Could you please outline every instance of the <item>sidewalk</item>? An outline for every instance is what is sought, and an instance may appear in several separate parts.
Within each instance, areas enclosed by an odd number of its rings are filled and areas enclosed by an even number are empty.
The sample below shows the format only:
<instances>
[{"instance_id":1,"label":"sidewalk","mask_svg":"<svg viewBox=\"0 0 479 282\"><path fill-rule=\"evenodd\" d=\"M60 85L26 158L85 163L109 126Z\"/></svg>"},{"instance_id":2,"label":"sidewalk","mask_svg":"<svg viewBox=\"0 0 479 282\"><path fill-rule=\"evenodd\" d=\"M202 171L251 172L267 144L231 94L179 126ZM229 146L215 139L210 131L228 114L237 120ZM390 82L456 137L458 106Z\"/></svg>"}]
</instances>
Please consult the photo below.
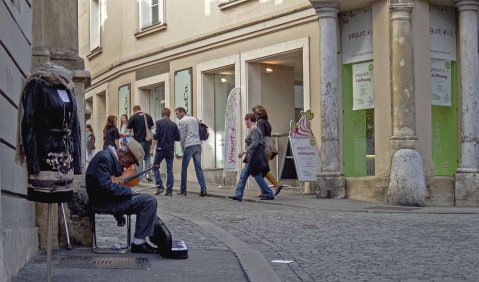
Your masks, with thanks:
<instances>
[{"instance_id":1,"label":"sidewalk","mask_svg":"<svg viewBox=\"0 0 479 282\"><path fill-rule=\"evenodd\" d=\"M255 184L245 190L244 193L243 201L267 204L306 208L320 210L359 212L396 213L415 213L438 214L479 214L479 208L443 207L414 207L394 206L378 202L369 202L357 200L345 199L319 199L315 195L307 194L301 195L299 188L295 187L291 187L283 188L280 194L276 196L274 201L266 201L260 200L257 196L260 190ZM207 184L208 197L225 198L234 195L235 190L235 186L220 186L216 184ZM189 196L198 196L200 189L198 184L194 182L188 182L188 189L187 191ZM151 189L142 190L149 193L155 193L154 182L149 182L152 184L140 184L139 189L151 187ZM180 196L175 193L179 191L179 187L174 187L174 191L173 196ZM271 189L275 192L274 188Z\"/></svg>"}]
</instances>

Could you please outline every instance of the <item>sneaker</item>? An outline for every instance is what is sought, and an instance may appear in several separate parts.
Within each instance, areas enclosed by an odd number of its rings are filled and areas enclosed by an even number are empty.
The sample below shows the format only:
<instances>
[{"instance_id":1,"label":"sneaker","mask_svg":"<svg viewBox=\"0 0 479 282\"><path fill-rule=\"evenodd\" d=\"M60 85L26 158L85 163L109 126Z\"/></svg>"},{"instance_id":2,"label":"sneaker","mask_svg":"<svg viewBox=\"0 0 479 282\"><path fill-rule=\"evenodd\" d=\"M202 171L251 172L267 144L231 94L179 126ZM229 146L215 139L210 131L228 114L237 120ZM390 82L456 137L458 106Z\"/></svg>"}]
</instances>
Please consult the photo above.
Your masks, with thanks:
<instances>
[{"instance_id":1,"label":"sneaker","mask_svg":"<svg viewBox=\"0 0 479 282\"><path fill-rule=\"evenodd\" d=\"M164 192L164 187L157 187L157 189L155 193L154 194L154 195L158 195Z\"/></svg>"},{"instance_id":2,"label":"sneaker","mask_svg":"<svg viewBox=\"0 0 479 282\"><path fill-rule=\"evenodd\" d=\"M187 192L185 191L180 191L177 193L178 195L187 196Z\"/></svg>"},{"instance_id":3,"label":"sneaker","mask_svg":"<svg viewBox=\"0 0 479 282\"><path fill-rule=\"evenodd\" d=\"M261 200L274 200L274 197L268 197L264 196L259 199Z\"/></svg>"},{"instance_id":4,"label":"sneaker","mask_svg":"<svg viewBox=\"0 0 479 282\"><path fill-rule=\"evenodd\" d=\"M166 191L165 196L172 196L172 192L167 192Z\"/></svg>"},{"instance_id":5,"label":"sneaker","mask_svg":"<svg viewBox=\"0 0 479 282\"><path fill-rule=\"evenodd\" d=\"M207 196L207 192L205 191L204 191L200 193L200 197L204 197Z\"/></svg>"}]
</instances>

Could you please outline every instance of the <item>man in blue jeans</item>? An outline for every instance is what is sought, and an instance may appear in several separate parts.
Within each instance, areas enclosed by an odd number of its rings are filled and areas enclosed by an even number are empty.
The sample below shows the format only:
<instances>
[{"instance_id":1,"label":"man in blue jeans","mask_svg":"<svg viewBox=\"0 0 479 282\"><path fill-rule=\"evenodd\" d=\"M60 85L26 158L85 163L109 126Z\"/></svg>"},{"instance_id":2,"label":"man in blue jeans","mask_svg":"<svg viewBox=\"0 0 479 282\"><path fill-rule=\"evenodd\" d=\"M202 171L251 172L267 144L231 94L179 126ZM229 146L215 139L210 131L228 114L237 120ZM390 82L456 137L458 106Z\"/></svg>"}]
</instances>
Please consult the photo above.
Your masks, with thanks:
<instances>
[{"instance_id":1,"label":"man in blue jeans","mask_svg":"<svg viewBox=\"0 0 479 282\"><path fill-rule=\"evenodd\" d=\"M192 157L194 165L197 179L201 189L200 194L201 197L207 196L205 180L201 165L201 142L199 135L199 120L186 114L186 110L182 107L175 108L175 113L179 120L180 141L183 152L181 175L181 183L179 195L187 196L187 189L186 185L187 181L187 168Z\"/></svg>"},{"instance_id":2,"label":"man in blue jeans","mask_svg":"<svg viewBox=\"0 0 479 282\"><path fill-rule=\"evenodd\" d=\"M172 196L172 192L174 180L173 173L174 145L174 141L180 141L180 133L177 124L170 120L171 112L169 108L164 108L161 113L162 118L156 121L156 131L153 137L157 141L156 148L156 152L154 160L154 164L155 166L154 171L157 188L155 195L161 194L164 190L164 188L159 169L159 165L163 159L166 161L167 171L166 190L165 196Z\"/></svg>"}]
</instances>

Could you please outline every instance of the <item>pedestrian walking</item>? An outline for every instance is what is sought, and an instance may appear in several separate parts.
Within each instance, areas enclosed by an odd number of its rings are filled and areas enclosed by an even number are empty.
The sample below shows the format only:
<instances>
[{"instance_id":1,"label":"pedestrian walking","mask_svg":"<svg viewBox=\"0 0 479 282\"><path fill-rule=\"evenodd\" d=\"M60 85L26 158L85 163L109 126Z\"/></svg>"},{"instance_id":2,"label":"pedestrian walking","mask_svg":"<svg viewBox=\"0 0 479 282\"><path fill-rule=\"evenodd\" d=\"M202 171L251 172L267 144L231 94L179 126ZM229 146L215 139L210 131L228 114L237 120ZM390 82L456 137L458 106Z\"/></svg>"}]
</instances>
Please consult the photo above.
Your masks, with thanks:
<instances>
[{"instance_id":1,"label":"pedestrian walking","mask_svg":"<svg viewBox=\"0 0 479 282\"><path fill-rule=\"evenodd\" d=\"M86 124L86 147L87 151L86 160L88 162L90 162L92 158L96 148L95 147L95 136L92 128L90 124Z\"/></svg>"},{"instance_id":2,"label":"pedestrian walking","mask_svg":"<svg viewBox=\"0 0 479 282\"><path fill-rule=\"evenodd\" d=\"M157 189L154 194L157 195L161 194L164 190L164 188L159 168L160 163L165 159L167 172L166 181L166 191L165 196L172 196L173 184L174 184L173 167L175 141L180 141L180 133L177 124L170 119L171 112L169 108L164 108L161 113L161 118L156 122L155 127L156 129L153 137L156 141L156 150L154 160L154 166L155 164L154 172Z\"/></svg>"},{"instance_id":3,"label":"pedestrian walking","mask_svg":"<svg viewBox=\"0 0 479 282\"><path fill-rule=\"evenodd\" d=\"M105 149L109 146L113 146L116 150L120 147L119 144L119 140L120 136L117 128L116 117L110 114L107 118L106 124L103 130L103 141L104 139L103 149Z\"/></svg>"},{"instance_id":4,"label":"pedestrian walking","mask_svg":"<svg viewBox=\"0 0 479 282\"><path fill-rule=\"evenodd\" d=\"M265 153L267 161L269 162L275 158L277 154L271 148L276 146L273 146L271 137L272 127L269 121L266 109L261 105L257 105L252 108L252 112L253 112L257 120L257 126L261 131L263 138L265 142ZM286 186L281 184L273 175L270 170L265 176L268 181L276 187L275 195L278 195L282 189Z\"/></svg>"},{"instance_id":5,"label":"pedestrian walking","mask_svg":"<svg viewBox=\"0 0 479 282\"><path fill-rule=\"evenodd\" d=\"M133 131L133 139L137 141L141 146L145 152L144 159L138 166L138 171L143 171L146 167L151 165L150 148L151 144L146 140L146 130L148 125L148 131L155 125L150 115L141 111L141 107L138 105L134 105L132 109L134 114L129 118L127 128ZM149 174L140 176L140 179L143 183L145 180L152 181L152 179Z\"/></svg>"},{"instance_id":6,"label":"pedestrian walking","mask_svg":"<svg viewBox=\"0 0 479 282\"><path fill-rule=\"evenodd\" d=\"M204 175L201 166L201 142L199 135L199 120L186 114L186 110L182 107L175 108L175 113L179 120L180 141L183 154L181 169L181 182L179 195L187 196L187 189L186 185L187 181L187 170L190 160L193 158L194 165L197 179L201 189L200 194L201 197L207 196L207 193Z\"/></svg>"},{"instance_id":7,"label":"pedestrian walking","mask_svg":"<svg viewBox=\"0 0 479 282\"><path fill-rule=\"evenodd\" d=\"M250 131L245 140L246 148L237 155L240 159L246 156L243 160L245 164L241 172L239 181L236 187L236 191L234 196L229 196L230 199L238 201L242 201L247 180L250 175L254 177L255 180L262 192L261 200L274 200L274 196L273 193L266 182L263 177L269 172L269 166L264 151L264 142L261 131L256 124L256 117L252 112L245 115L245 125Z\"/></svg>"}]
</instances>

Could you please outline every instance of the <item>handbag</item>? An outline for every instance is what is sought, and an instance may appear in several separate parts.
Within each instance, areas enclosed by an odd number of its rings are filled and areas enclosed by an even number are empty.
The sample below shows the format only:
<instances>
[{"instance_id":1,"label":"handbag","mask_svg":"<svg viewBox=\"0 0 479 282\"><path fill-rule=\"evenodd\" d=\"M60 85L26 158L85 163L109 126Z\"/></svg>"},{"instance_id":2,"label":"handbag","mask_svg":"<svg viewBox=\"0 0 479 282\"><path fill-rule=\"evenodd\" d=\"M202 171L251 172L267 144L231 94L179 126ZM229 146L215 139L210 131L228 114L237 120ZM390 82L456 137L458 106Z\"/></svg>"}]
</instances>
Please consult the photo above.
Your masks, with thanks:
<instances>
[{"instance_id":1,"label":"handbag","mask_svg":"<svg viewBox=\"0 0 479 282\"><path fill-rule=\"evenodd\" d=\"M274 159L274 158L278 153L278 149L274 139L272 137L268 136L267 136L265 137L264 138L265 148L265 152L266 158L268 161Z\"/></svg>"},{"instance_id":2,"label":"handbag","mask_svg":"<svg viewBox=\"0 0 479 282\"><path fill-rule=\"evenodd\" d=\"M153 134L151 130L149 128L147 122L146 113L144 113L145 128L146 132L146 136L145 138L147 142L151 145L153 138Z\"/></svg>"}]
</instances>

